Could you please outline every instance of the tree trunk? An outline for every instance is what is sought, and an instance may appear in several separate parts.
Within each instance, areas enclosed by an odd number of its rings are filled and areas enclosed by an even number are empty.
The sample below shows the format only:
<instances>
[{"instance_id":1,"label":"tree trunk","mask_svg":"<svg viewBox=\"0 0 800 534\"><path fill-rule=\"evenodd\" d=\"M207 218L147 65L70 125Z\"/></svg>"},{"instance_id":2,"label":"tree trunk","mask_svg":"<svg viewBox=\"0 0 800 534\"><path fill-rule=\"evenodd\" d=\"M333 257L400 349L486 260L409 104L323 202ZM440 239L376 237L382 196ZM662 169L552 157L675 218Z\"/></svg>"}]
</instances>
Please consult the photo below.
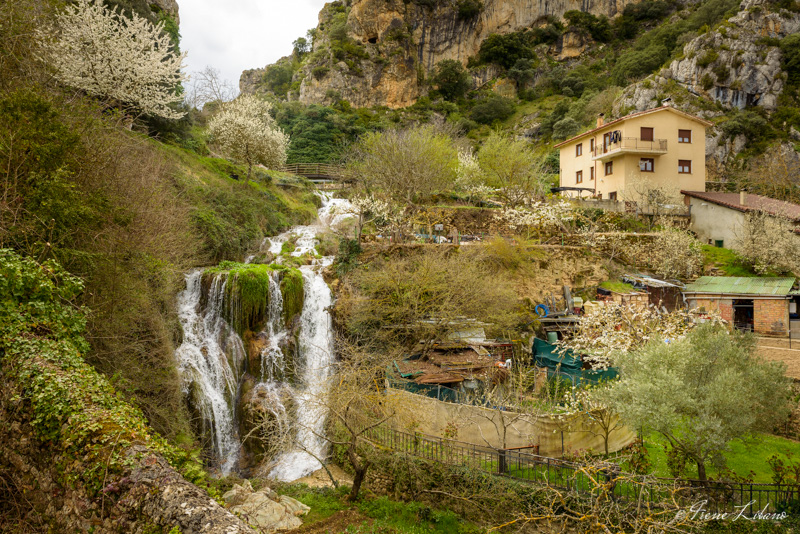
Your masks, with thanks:
<instances>
[{"instance_id":1,"label":"tree trunk","mask_svg":"<svg viewBox=\"0 0 800 534\"><path fill-rule=\"evenodd\" d=\"M365 463L361 468L355 468L355 474L351 491L348 497L349 502L355 501L358 497L362 483L364 481L367 470L368 464Z\"/></svg>"},{"instance_id":2,"label":"tree trunk","mask_svg":"<svg viewBox=\"0 0 800 534\"><path fill-rule=\"evenodd\" d=\"M247 184L251 178L252 171L252 167L253 167L252 163L249 163L248 166L248 172L245 183Z\"/></svg>"},{"instance_id":3,"label":"tree trunk","mask_svg":"<svg viewBox=\"0 0 800 534\"><path fill-rule=\"evenodd\" d=\"M702 461L697 461L698 477L699 480L705 482L707 479L705 463Z\"/></svg>"}]
</instances>

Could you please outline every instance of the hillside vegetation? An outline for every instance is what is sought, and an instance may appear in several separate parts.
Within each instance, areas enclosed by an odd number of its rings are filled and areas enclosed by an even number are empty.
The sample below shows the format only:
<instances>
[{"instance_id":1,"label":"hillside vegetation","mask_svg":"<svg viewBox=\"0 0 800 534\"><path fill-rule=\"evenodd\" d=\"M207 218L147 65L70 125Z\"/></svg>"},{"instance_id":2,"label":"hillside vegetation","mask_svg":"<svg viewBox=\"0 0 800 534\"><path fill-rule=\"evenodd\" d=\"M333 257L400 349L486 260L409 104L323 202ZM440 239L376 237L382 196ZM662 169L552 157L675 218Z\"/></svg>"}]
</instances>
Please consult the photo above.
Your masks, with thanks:
<instances>
[{"instance_id":1,"label":"hillside vegetation","mask_svg":"<svg viewBox=\"0 0 800 534\"><path fill-rule=\"evenodd\" d=\"M0 210L0 248L10 248L39 261L53 260L84 281L86 289L76 300L89 309L86 360L111 379L132 403L141 409L155 429L168 437L192 444L191 432L173 354L181 338L175 310L175 295L184 288L183 273L190 268L226 260L239 261L266 236L315 218L315 198L306 181L260 170L255 180L244 185L245 169L209 155L189 116L175 130L159 129L159 121L145 117L132 132L118 127L115 115L93 99L55 85L42 65L35 60L29 33L51 16L52 5L46 1L27 0L0 5L0 26L10 29L0 45L0 166L3 170ZM170 145L151 139L146 133L170 140Z\"/></svg>"},{"instance_id":2,"label":"hillside vegetation","mask_svg":"<svg viewBox=\"0 0 800 534\"><path fill-rule=\"evenodd\" d=\"M453 124L479 145L494 128L509 130L530 140L540 151L593 125L599 112L611 118L657 105L671 97L673 105L712 120L717 125L708 130L709 180L729 182L732 189L740 187L781 198L800 200L800 192L793 178L800 167L797 144L800 140L800 97L797 71L800 59L800 40L791 32L800 22L800 3L790 0L742 3L738 0L709 0L699 3L659 0L647 0L629 5L615 18L568 10L563 19L551 17L515 32L491 35L483 41L477 54L462 61L443 60L429 70L418 63L412 104L395 110L381 105L356 109L340 89L343 79L357 85L370 76L409 96L405 80L387 81L398 56L417 63L412 33L385 34L377 45L355 39L354 20L363 21L351 13L354 2L338 1L327 5L321 14L321 25L296 42L293 53L276 64L242 74L242 89L276 99L278 124L293 134L289 161L337 161L348 144L367 131L438 120ZM418 2L420 9L407 7L405 16L446 17L451 2ZM457 6L459 20L478 17L484 8L482 2L460 2ZM457 25L464 38L472 26ZM419 21L408 20L409 28Z\"/></svg>"}]
</instances>

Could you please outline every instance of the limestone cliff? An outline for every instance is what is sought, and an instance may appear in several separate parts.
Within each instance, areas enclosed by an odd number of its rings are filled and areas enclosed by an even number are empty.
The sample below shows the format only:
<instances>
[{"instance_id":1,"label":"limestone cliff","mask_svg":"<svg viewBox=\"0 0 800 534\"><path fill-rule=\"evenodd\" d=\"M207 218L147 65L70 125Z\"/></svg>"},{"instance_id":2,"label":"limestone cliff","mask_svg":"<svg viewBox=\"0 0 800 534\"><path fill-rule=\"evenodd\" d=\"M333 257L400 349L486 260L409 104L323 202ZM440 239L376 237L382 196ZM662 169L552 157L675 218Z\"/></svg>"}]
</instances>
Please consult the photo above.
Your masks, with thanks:
<instances>
[{"instance_id":1,"label":"limestone cliff","mask_svg":"<svg viewBox=\"0 0 800 534\"><path fill-rule=\"evenodd\" d=\"M566 11L577 10L613 17L634 0L558 0L543 2L528 0L485 0L481 11L468 18L459 12L456 1L440 1L431 7L415 1L393 0L353 0L348 7L338 1L328 5L321 11L312 55L295 76L295 93L289 95L305 103L330 103L339 99L347 100L356 107L376 106L403 107L414 103L424 91L423 81L441 60L456 60L466 65L469 58L476 56L483 41L491 34L505 34L545 24L548 17L561 17ZM345 55L331 50L331 40L327 34L338 13L346 13L347 35L352 45ZM556 45L554 55L560 59L574 57L586 49L583 37L567 32ZM252 92L256 84L252 82L265 74L264 68L243 73L240 87L243 92Z\"/></svg>"},{"instance_id":2,"label":"limestone cliff","mask_svg":"<svg viewBox=\"0 0 800 534\"><path fill-rule=\"evenodd\" d=\"M717 101L725 107L743 109L748 106L759 106L768 111L773 111L777 108L778 98L784 89L785 77L781 65L781 51L777 43L779 39L800 31L800 14L782 10L771 12L767 10L768 3L762 0L744 1L741 11L719 28L699 36L684 46L683 57L675 60L658 75L628 88L620 102L621 107L642 110L657 105L656 95L663 94L662 87L672 79L693 94Z\"/></svg>"}]
</instances>

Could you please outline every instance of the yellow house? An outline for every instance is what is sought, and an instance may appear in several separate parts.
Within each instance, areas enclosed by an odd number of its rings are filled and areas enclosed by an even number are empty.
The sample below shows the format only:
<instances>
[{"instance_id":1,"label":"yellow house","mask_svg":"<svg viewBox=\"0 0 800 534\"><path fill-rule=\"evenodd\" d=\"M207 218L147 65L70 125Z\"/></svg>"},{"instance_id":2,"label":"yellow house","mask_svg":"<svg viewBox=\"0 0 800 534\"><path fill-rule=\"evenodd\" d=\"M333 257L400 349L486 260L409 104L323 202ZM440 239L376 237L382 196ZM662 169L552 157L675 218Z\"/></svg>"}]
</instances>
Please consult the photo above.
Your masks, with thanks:
<instances>
[{"instance_id":1,"label":"yellow house","mask_svg":"<svg viewBox=\"0 0 800 534\"><path fill-rule=\"evenodd\" d=\"M556 145L560 150L560 185L565 196L574 197L587 196L601 199L635 201L645 188L669 189L677 192L681 190L705 191L706 172L705 163L706 139L705 131L712 123L666 105L661 107L635 113L607 123L602 115L598 117L597 127Z\"/></svg>"}]
</instances>

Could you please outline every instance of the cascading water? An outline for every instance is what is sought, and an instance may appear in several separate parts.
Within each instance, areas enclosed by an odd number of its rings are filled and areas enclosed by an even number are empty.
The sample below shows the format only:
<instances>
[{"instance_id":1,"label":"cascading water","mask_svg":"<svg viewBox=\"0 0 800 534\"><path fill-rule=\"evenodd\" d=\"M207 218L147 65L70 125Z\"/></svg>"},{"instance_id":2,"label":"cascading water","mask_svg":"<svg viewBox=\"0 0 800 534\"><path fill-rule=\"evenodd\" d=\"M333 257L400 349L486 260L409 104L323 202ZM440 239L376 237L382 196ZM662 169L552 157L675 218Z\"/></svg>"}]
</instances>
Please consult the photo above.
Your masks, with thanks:
<instances>
[{"instance_id":1,"label":"cascading water","mask_svg":"<svg viewBox=\"0 0 800 534\"><path fill-rule=\"evenodd\" d=\"M239 372L245 361L245 350L241 339L222 316L227 278L221 275L215 276L211 284L205 309L201 308L202 290L202 269L186 275L187 289L179 295L179 316L184 332L183 342L176 352L186 394L191 396L194 404L201 412L203 420L211 423L214 453L221 459L221 469L224 474L229 473L235 465L239 455L240 446L235 423L235 402L237 397ZM199 388L195 393L191 388Z\"/></svg>"},{"instance_id":2,"label":"cascading water","mask_svg":"<svg viewBox=\"0 0 800 534\"><path fill-rule=\"evenodd\" d=\"M326 414L324 394L334 358L331 319L327 309L332 304L332 296L329 288L319 272L319 267L331 264L326 258L318 265L301 267L304 278L305 302L301 317L299 348L301 359L301 381L294 395L296 406L298 431L295 439L296 449L286 453L278 459L278 464L270 475L282 481L294 481L322 467L318 458L324 458L326 443L323 437Z\"/></svg>"},{"instance_id":3,"label":"cascading water","mask_svg":"<svg viewBox=\"0 0 800 534\"><path fill-rule=\"evenodd\" d=\"M293 446L279 456L270 475L283 481L293 481L319 469L327 448L323 435L327 413L324 400L327 380L331 377L334 358L331 319L327 309L332 304L332 295L321 274L322 269L332 264L333 257L325 257L301 268L304 281L304 302L301 314L296 362L282 350L289 334L285 324L279 273L273 272L270 277L268 316L262 336L268 340L260 354L261 371L253 396L262 399L262 406L275 417L277 426L292 435ZM184 330L184 341L177 351L186 392L212 427L214 450L221 460L222 472L226 474L236 467L241 448L236 421L239 381L246 354L242 340L223 318L226 276L216 275L209 290L206 307L202 309L202 270L187 275L187 289L180 296L180 317ZM317 235L327 227L334 226L347 217L347 201L320 195L323 201L318 225L297 227L266 242L271 253L279 256L285 242L293 238L295 247L292 256L299 257L309 253L316 255ZM283 404L288 395L293 401L291 409ZM234 309L238 304L232 301L229 306ZM250 255L247 264L255 258Z\"/></svg>"},{"instance_id":4,"label":"cascading water","mask_svg":"<svg viewBox=\"0 0 800 534\"><path fill-rule=\"evenodd\" d=\"M334 362L334 354L331 318L327 310L332 303L332 295L320 271L333 263L333 257L324 257L307 266L300 267L304 278L305 299L301 317L299 344L299 357L300 381L294 388L297 430L294 449L280 456L270 476L282 481L292 481L309 474L321 467L320 459L326 455L326 442L323 436L327 411L325 404L326 383L331 375ZM294 250L291 255L296 257L316 252L317 236L321 230L339 223L345 216L347 201L322 195L323 205L319 212L319 225L298 227L270 240L270 253L280 254L284 243L291 237L296 237Z\"/></svg>"}]
</instances>

